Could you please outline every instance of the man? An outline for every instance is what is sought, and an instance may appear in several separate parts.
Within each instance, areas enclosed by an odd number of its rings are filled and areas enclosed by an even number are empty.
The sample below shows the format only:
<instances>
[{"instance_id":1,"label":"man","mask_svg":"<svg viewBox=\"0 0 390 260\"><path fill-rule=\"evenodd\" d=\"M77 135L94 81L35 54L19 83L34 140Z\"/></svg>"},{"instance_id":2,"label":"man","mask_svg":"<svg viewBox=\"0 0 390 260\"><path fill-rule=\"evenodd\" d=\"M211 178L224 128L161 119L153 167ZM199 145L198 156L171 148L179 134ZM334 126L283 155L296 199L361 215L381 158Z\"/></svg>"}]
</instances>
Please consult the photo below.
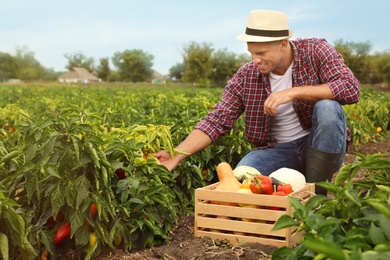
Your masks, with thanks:
<instances>
[{"instance_id":1,"label":"man","mask_svg":"<svg viewBox=\"0 0 390 260\"><path fill-rule=\"evenodd\" d=\"M210 114L197 124L194 131L176 148L189 154L177 154L172 158L166 150L154 154L169 170L173 170L180 161L210 145L223 135L228 134L241 114L245 112L245 135L248 141L255 145L254 149L242 158L238 165L247 165L257 168L263 175L267 175L280 168L285 167L297 170L304 174L307 182L330 181L334 173L340 168L345 156L349 134L344 113L341 105L358 102L360 95L360 84L351 71L344 63L342 56L328 43L323 39L314 38L289 40L293 33L288 26L288 16L281 12L265 10L257 10L250 13L245 33L238 36L238 40L246 42L253 61L242 66L227 84L221 100ZM326 194L326 190L317 186L316 193Z\"/></svg>"}]
</instances>

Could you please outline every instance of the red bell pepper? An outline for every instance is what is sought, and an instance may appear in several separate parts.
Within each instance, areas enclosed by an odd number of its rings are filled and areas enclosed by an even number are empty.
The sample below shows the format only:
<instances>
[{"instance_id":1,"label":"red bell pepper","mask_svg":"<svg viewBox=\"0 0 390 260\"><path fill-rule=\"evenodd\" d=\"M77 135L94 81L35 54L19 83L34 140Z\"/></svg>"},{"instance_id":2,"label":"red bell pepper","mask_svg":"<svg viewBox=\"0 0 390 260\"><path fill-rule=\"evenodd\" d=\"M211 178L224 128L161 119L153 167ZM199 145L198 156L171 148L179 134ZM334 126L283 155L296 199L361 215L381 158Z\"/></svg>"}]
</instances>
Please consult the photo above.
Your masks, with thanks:
<instances>
[{"instance_id":1,"label":"red bell pepper","mask_svg":"<svg viewBox=\"0 0 390 260\"><path fill-rule=\"evenodd\" d=\"M277 190L278 191L283 191L287 194L289 194L293 192L292 186L291 184L287 184L276 179L277 178L271 177L271 180L274 187L276 184Z\"/></svg>"},{"instance_id":2,"label":"red bell pepper","mask_svg":"<svg viewBox=\"0 0 390 260\"><path fill-rule=\"evenodd\" d=\"M258 178L260 178L262 182L261 186L264 194L271 194L273 193L273 189L271 179L267 176L262 175L258 175Z\"/></svg>"},{"instance_id":3,"label":"red bell pepper","mask_svg":"<svg viewBox=\"0 0 390 260\"><path fill-rule=\"evenodd\" d=\"M254 179L251 180L250 189L252 192L252 193L256 194L260 194L262 193L261 182L255 180L258 180L254 178Z\"/></svg>"},{"instance_id":4,"label":"red bell pepper","mask_svg":"<svg viewBox=\"0 0 390 260\"><path fill-rule=\"evenodd\" d=\"M282 184L277 187L277 191L280 191L285 193L286 195L292 193L293 190L291 185L289 184L283 184L285 183Z\"/></svg>"},{"instance_id":5,"label":"red bell pepper","mask_svg":"<svg viewBox=\"0 0 390 260\"><path fill-rule=\"evenodd\" d=\"M257 175L252 179L251 186L251 191L256 194L272 194L273 190L271 179L267 176L261 175Z\"/></svg>"},{"instance_id":6,"label":"red bell pepper","mask_svg":"<svg viewBox=\"0 0 390 260\"><path fill-rule=\"evenodd\" d=\"M70 236L71 230L71 224L67 222L64 222L58 229L54 238L54 244L58 244L59 243L65 238Z\"/></svg>"},{"instance_id":7,"label":"red bell pepper","mask_svg":"<svg viewBox=\"0 0 390 260\"><path fill-rule=\"evenodd\" d=\"M276 186L274 186L274 193L273 191L272 195L277 196L286 196L287 194L283 191L276 191ZM280 210L280 208L278 207L274 207L270 206L272 207L268 207L269 209L274 210Z\"/></svg>"}]
</instances>

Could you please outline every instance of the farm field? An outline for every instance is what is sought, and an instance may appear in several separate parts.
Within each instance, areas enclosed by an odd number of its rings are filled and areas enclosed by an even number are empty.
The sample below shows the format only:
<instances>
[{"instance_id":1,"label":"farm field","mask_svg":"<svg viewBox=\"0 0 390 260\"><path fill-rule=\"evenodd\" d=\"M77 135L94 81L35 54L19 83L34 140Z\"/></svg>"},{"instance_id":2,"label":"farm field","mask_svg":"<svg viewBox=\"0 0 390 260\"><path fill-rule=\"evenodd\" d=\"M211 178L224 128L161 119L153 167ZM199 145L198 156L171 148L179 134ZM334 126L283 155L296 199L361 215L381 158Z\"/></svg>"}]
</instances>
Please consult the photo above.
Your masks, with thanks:
<instances>
[{"instance_id":1,"label":"farm field","mask_svg":"<svg viewBox=\"0 0 390 260\"><path fill-rule=\"evenodd\" d=\"M107 251L97 259L103 260L104 259L116 260L123 259L140 260L147 259L151 260L164 259L211 259L218 260L233 259L250 260L257 259L264 260L271 259L272 252L277 249L271 246L253 243L239 246L234 246L224 243L214 242L210 239L204 238L197 238L193 236L194 219L191 215L181 219L178 224L170 235L166 243L160 246L134 253L129 254L119 250L111 252ZM346 157L344 163L349 164L354 162L356 158L355 151L365 154L374 154L378 153L390 155L390 138L387 138L378 143L370 143L362 145L358 148L352 146ZM361 174L357 178L362 178Z\"/></svg>"},{"instance_id":2,"label":"farm field","mask_svg":"<svg viewBox=\"0 0 390 260\"><path fill-rule=\"evenodd\" d=\"M192 237L193 220L192 216L194 189L205 186L215 181L215 166L224 160L234 166L251 147L243 138L244 126L241 117L231 133L203 151L184 161L171 173L159 164L152 154L163 148L175 153L174 147L190 133L198 121L211 111L222 93L222 89L202 89L174 86L109 86L52 86L0 85L0 189L3 203L16 210L11 212L20 216L12 225L27 240L10 239L9 252L22 255L35 253L38 258L44 255L57 259L81 258L96 259L233 259L237 256L241 259L249 259L264 253L264 260L275 249L256 244L233 248L227 244ZM351 146L345 161L346 165L355 162L357 152L364 154L389 153L388 129L390 101L389 93L366 88L362 93L361 103L345 107L349 127L353 135ZM58 231L66 223L71 223L70 233L59 236ZM12 234L0 229L0 232L11 238ZM359 172L353 177L362 178L364 174ZM134 251L130 255L123 251Z\"/></svg>"}]
</instances>

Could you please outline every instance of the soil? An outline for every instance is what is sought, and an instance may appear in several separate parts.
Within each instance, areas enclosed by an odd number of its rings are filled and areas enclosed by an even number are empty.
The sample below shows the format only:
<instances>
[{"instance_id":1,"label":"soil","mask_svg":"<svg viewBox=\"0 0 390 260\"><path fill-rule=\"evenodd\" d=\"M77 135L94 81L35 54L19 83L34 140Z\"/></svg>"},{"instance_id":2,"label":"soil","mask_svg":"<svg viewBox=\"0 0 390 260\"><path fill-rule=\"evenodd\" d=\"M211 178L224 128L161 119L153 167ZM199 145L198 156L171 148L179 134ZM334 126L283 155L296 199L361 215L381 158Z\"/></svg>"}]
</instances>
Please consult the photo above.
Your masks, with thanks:
<instances>
[{"instance_id":1,"label":"soil","mask_svg":"<svg viewBox=\"0 0 390 260\"><path fill-rule=\"evenodd\" d=\"M276 248L271 246L255 243L250 243L238 246L234 246L224 241L213 240L209 238L195 238L193 233L194 223L194 217L190 216L180 219L175 229L171 231L166 242L162 246L147 249L142 251L131 253L126 253L120 250L111 251L105 248L97 259L101 260L105 259L112 260L117 260L121 259L128 260L152 260L156 259L173 260L196 260L205 259L222 260L239 259L246 260L261 259L259 260L271 259L271 254ZM345 159L345 164L352 163L356 157L355 152L359 152L365 154L375 154L377 153L390 154L390 138L387 138L379 143L371 143L356 147L350 147Z\"/></svg>"}]
</instances>

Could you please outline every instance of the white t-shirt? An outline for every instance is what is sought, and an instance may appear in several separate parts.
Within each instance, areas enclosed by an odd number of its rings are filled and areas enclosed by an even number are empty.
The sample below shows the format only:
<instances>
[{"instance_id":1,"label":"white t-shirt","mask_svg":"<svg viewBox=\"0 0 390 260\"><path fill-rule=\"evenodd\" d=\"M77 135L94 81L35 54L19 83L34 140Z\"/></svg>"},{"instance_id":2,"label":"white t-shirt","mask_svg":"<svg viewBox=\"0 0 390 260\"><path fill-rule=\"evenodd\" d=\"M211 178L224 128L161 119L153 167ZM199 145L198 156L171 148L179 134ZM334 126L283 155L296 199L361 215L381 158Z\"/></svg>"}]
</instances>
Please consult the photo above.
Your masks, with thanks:
<instances>
[{"instance_id":1,"label":"white t-shirt","mask_svg":"<svg viewBox=\"0 0 390 260\"><path fill-rule=\"evenodd\" d=\"M291 102L279 105L277 108L278 115L272 116L271 123L271 136L277 139L278 143L290 142L306 135L310 133L304 130L301 126L297 115L294 110ZM292 87L292 68L293 64L292 62L288 69L284 75L276 75L271 72L269 76L271 87L272 92L276 92L284 90Z\"/></svg>"}]
</instances>

